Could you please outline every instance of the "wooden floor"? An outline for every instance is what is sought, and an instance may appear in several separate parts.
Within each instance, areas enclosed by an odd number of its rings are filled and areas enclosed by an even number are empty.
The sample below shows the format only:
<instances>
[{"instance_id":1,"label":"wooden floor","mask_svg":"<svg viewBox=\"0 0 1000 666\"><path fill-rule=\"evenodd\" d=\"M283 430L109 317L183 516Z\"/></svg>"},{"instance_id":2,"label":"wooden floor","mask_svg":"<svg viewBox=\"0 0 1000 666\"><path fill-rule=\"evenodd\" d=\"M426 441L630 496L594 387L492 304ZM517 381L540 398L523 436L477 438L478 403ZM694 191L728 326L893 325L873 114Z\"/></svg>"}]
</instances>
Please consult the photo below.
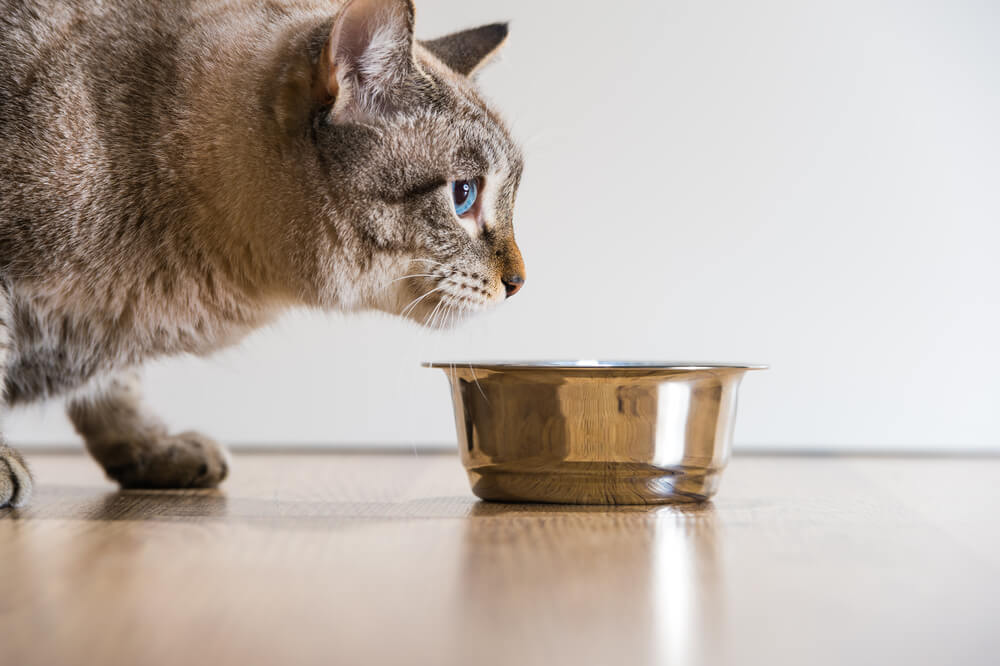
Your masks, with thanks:
<instances>
[{"instance_id":1,"label":"wooden floor","mask_svg":"<svg viewBox=\"0 0 1000 666\"><path fill-rule=\"evenodd\" d=\"M447 455L237 455L231 478L219 492L117 492L84 456L44 454L30 459L40 485L32 506L18 512L0 509L0 665L311 664L554 665L683 664L999 664L1000 645L1000 460L746 457L732 461L715 504L698 507L602 508L484 504L470 496L458 459Z\"/></svg>"}]
</instances>

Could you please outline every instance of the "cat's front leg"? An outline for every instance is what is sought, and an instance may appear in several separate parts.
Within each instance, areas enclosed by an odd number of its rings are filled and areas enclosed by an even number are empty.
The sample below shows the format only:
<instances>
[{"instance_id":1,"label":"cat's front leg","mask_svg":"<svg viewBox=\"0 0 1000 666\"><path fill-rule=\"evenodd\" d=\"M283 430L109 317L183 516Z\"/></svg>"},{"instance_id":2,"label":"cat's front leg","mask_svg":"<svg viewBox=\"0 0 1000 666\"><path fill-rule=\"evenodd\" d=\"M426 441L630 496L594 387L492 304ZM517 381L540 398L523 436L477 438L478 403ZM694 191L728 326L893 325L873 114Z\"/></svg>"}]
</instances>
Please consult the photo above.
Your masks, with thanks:
<instances>
[{"instance_id":1,"label":"cat's front leg","mask_svg":"<svg viewBox=\"0 0 1000 666\"><path fill-rule=\"evenodd\" d=\"M30 497L32 489L32 479L26 464L20 454L15 450L0 442L0 509L8 506L17 508L26 504Z\"/></svg>"},{"instance_id":2,"label":"cat's front leg","mask_svg":"<svg viewBox=\"0 0 1000 666\"><path fill-rule=\"evenodd\" d=\"M23 506L29 500L33 487L32 479L26 464L19 453L5 444L0 434L0 508L9 506L16 507ZM5 392L7 380L7 372L14 345L14 338L12 326L12 312L9 287L5 284L0 284L0 392ZM6 409L6 399L0 399L0 410Z\"/></svg>"},{"instance_id":3,"label":"cat's front leg","mask_svg":"<svg viewBox=\"0 0 1000 666\"><path fill-rule=\"evenodd\" d=\"M217 486L228 474L228 456L224 448L206 436L193 432L171 435L161 421L147 410L142 400L137 373L129 371L96 382L90 391L76 396L68 402L68 414L76 430L84 439L88 450L102 466L109 477L125 488L204 488Z\"/></svg>"}]
</instances>

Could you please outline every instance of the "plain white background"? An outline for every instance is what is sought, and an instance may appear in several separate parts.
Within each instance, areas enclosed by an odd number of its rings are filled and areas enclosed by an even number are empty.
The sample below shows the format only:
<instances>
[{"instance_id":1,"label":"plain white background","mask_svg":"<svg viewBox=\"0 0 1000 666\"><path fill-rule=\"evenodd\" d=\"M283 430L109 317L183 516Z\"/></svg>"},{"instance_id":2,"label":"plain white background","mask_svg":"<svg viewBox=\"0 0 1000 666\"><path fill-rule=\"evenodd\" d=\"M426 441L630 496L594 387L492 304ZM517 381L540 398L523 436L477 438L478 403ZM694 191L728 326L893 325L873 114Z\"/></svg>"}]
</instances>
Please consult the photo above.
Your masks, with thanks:
<instances>
[{"instance_id":1,"label":"plain white background","mask_svg":"<svg viewBox=\"0 0 1000 666\"><path fill-rule=\"evenodd\" d=\"M428 37L501 18L513 21L505 56L481 76L483 90L509 118L529 157L515 222L529 269L524 291L497 311L448 334L432 333L386 318L293 313L280 324L211 359L177 359L155 364L147 373L149 399L177 428L199 428L229 443L441 445L455 438L444 374L418 367L422 359L622 358L766 362L772 370L745 379L736 445L780 448L971 449L1000 451L1000 297L1000 131L1000 9L993 0L920 2L875 0L830 2L656 1L620 0L616 2L425 0L418 3L418 36ZM14 444L75 442L57 404L12 414L7 427Z\"/></svg>"}]
</instances>

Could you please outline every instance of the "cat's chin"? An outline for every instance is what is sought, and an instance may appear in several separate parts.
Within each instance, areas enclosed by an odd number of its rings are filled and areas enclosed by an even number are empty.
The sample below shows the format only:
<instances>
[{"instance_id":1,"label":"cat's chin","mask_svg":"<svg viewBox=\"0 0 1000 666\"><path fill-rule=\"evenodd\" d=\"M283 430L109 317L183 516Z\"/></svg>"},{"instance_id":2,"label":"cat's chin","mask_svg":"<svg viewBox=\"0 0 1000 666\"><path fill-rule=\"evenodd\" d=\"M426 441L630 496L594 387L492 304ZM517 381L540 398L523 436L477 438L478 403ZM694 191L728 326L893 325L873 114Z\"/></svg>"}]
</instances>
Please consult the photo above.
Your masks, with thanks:
<instances>
[{"instance_id":1,"label":"cat's chin","mask_svg":"<svg viewBox=\"0 0 1000 666\"><path fill-rule=\"evenodd\" d=\"M437 331L446 331L456 329L477 315L480 311L462 311L452 313L447 316L440 315L421 317L410 315L405 317L424 328Z\"/></svg>"},{"instance_id":2,"label":"cat's chin","mask_svg":"<svg viewBox=\"0 0 1000 666\"><path fill-rule=\"evenodd\" d=\"M423 307L416 308L406 312L395 312L396 315L414 322L424 328L445 331L454 329L480 314L492 309L493 304L480 304L460 306L449 305L440 301Z\"/></svg>"}]
</instances>

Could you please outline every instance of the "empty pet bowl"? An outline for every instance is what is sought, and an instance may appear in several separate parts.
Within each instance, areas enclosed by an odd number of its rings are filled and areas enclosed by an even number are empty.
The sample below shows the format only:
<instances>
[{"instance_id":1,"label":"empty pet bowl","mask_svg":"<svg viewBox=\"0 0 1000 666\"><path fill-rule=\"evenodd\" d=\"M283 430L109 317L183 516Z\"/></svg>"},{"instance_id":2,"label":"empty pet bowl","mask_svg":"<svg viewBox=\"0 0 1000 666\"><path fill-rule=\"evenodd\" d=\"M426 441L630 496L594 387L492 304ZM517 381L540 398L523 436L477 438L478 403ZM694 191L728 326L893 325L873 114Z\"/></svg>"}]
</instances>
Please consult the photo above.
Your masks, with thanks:
<instances>
[{"instance_id":1,"label":"empty pet bowl","mask_svg":"<svg viewBox=\"0 0 1000 666\"><path fill-rule=\"evenodd\" d=\"M702 501L714 495L730 454L739 383L745 373L765 366L698 363L654 363L580 361L521 363L428 363L424 366L443 369L450 378L460 450L474 493L482 499L511 502L541 502L586 504L641 504Z\"/></svg>"}]
</instances>

